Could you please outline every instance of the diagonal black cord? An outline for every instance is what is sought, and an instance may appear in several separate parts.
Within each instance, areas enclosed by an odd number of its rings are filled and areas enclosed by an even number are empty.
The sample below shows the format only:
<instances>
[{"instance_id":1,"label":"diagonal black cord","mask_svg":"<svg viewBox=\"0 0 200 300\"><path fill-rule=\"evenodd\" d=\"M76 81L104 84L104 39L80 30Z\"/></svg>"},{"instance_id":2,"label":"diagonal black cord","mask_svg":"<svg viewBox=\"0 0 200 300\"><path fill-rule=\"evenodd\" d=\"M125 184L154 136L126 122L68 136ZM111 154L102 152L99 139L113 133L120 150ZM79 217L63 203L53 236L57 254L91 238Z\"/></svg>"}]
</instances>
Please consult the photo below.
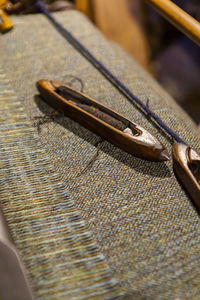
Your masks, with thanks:
<instances>
[{"instance_id":1,"label":"diagonal black cord","mask_svg":"<svg viewBox=\"0 0 200 300\"><path fill-rule=\"evenodd\" d=\"M116 87L130 102L139 107L142 112L149 117L151 117L160 129L169 135L175 140L180 143L185 143L179 136L160 119L158 115L157 115L146 105L126 87L123 83L106 68L102 63L93 56L89 50L85 47L66 29L59 23L55 19L50 12L46 7L43 1L39 0L36 0L35 5L39 11L43 13L53 24L66 39L85 57L86 57L89 62L97 69Z\"/></svg>"}]
</instances>

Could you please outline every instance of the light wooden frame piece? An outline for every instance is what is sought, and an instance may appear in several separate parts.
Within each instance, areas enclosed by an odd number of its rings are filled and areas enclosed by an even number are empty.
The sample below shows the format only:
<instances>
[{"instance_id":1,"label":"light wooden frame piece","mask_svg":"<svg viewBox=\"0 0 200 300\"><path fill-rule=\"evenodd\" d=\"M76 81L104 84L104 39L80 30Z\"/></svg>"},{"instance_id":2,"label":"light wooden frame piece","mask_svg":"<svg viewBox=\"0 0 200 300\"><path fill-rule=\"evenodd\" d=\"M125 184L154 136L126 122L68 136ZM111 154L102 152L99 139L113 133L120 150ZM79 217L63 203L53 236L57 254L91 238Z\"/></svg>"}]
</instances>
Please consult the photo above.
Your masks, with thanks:
<instances>
[{"instance_id":1,"label":"light wooden frame piece","mask_svg":"<svg viewBox=\"0 0 200 300\"><path fill-rule=\"evenodd\" d=\"M145 0L146 2L152 6L165 18L177 28L181 31L197 44L200 46L200 23L171 1L169 0ZM93 18L92 11L91 6L92 8L92 2L96 0L76 0L76 5L77 9L81 11L87 15L92 19Z\"/></svg>"}]
</instances>

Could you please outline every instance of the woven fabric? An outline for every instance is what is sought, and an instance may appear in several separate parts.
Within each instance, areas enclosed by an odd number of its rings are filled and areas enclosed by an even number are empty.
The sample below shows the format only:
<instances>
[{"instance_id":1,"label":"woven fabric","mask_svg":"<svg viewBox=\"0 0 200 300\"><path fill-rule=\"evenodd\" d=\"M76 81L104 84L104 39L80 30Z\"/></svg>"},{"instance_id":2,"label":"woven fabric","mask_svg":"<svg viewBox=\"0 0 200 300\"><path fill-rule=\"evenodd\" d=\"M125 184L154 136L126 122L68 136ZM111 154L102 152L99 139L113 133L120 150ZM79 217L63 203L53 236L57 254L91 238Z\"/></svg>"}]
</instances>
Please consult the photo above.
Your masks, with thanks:
<instances>
[{"instance_id":1,"label":"woven fabric","mask_svg":"<svg viewBox=\"0 0 200 300\"><path fill-rule=\"evenodd\" d=\"M59 176L54 170L44 150L40 149L38 142L31 125L28 121L24 109L7 81L5 75L0 72L0 109L1 113L0 120L1 124L0 145L0 165L1 201L12 236L27 268L34 293L37 299L96 299L109 298L120 295L117 281L113 279L111 271L105 261L104 257L95 243L80 213L76 208L65 187L59 182Z\"/></svg>"},{"instance_id":2,"label":"woven fabric","mask_svg":"<svg viewBox=\"0 0 200 300\"><path fill-rule=\"evenodd\" d=\"M113 278L118 279L120 290L124 294L131 294L130 298L151 299L200 299L200 225L198 216L189 199L175 178L171 160L166 163L152 163L135 158L110 144L66 117L58 115L38 97L35 82L40 79L45 78L62 81L70 84L97 100L144 127L157 136L171 152L171 143L146 117L123 96L60 35L43 15L12 18L16 29L2 37L3 54L0 59L13 88L26 113L29 124L34 125L33 131L40 141L40 151L46 154L59 175L59 179L67 188L77 207L81 212L88 225L99 248L113 272ZM146 72L117 46L105 40L99 32L79 12L55 13L56 18L82 42L100 60L145 103L148 97L151 109L155 112L191 146L199 151L199 130L189 118ZM56 265L56 260L52 257L52 265ZM32 165L35 158L31 157ZM14 207L9 209L14 213ZM16 233L15 240L19 239Z\"/></svg>"}]
</instances>

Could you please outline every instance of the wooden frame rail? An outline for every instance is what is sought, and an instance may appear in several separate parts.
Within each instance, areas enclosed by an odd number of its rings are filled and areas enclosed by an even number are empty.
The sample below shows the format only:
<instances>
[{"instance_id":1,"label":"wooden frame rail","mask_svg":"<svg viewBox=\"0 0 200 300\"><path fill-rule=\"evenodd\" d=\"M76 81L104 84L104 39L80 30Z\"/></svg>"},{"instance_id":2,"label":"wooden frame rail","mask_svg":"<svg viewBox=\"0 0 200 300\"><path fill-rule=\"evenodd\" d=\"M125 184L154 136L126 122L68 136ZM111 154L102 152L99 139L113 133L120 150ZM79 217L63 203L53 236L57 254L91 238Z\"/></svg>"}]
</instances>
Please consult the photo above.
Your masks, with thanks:
<instances>
[{"instance_id":1,"label":"wooden frame rail","mask_svg":"<svg viewBox=\"0 0 200 300\"><path fill-rule=\"evenodd\" d=\"M77 10L81 11L82 12L88 16L89 18L93 20L93 16L94 18L92 8L92 2L95 0L75 0L75 2Z\"/></svg>"},{"instance_id":2,"label":"wooden frame rail","mask_svg":"<svg viewBox=\"0 0 200 300\"><path fill-rule=\"evenodd\" d=\"M191 16L184 11L179 7L169 0L144 0L152 6L164 17L171 23L186 35L197 44L200 45L200 23Z\"/></svg>"},{"instance_id":3,"label":"wooden frame rail","mask_svg":"<svg viewBox=\"0 0 200 300\"><path fill-rule=\"evenodd\" d=\"M191 16L184 11L179 7L169 0L145 0L146 2L152 6L164 17L171 23L186 35L197 44L200 45L200 23ZM95 0L76 0L76 7L87 15L91 17L91 8L93 3L95 3Z\"/></svg>"}]
</instances>

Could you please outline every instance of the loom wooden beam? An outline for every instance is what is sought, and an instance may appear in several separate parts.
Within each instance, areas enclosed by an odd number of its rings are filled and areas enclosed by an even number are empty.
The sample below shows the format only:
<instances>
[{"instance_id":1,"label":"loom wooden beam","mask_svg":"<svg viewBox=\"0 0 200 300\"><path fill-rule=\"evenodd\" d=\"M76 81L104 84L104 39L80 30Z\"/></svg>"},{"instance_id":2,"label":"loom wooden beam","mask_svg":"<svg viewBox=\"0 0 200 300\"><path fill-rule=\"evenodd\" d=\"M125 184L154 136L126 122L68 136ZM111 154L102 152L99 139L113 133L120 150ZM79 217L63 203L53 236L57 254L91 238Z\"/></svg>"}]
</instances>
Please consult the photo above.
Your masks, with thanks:
<instances>
[{"instance_id":1,"label":"loom wooden beam","mask_svg":"<svg viewBox=\"0 0 200 300\"><path fill-rule=\"evenodd\" d=\"M197 44L200 46L200 23L187 13L171 1L169 0L144 0L148 3L153 7L165 18L177 28L181 31ZM91 9L93 1L89 0L76 0L76 8L81 11L83 12L91 18L92 18L93 14Z\"/></svg>"},{"instance_id":2,"label":"loom wooden beam","mask_svg":"<svg viewBox=\"0 0 200 300\"><path fill-rule=\"evenodd\" d=\"M10 18L8 16L4 9L6 8L6 4L7 0L0 0L0 33L5 33L13 28L13 25Z\"/></svg>"},{"instance_id":3,"label":"loom wooden beam","mask_svg":"<svg viewBox=\"0 0 200 300\"><path fill-rule=\"evenodd\" d=\"M89 18L93 20L93 17L92 4L91 0L75 0L76 8L78 10L82 12L88 16Z\"/></svg>"},{"instance_id":4,"label":"loom wooden beam","mask_svg":"<svg viewBox=\"0 0 200 300\"><path fill-rule=\"evenodd\" d=\"M165 18L176 27L186 35L197 44L200 46L200 23L191 16L184 11L179 7L169 0L144 0L148 3L153 7Z\"/></svg>"}]
</instances>

